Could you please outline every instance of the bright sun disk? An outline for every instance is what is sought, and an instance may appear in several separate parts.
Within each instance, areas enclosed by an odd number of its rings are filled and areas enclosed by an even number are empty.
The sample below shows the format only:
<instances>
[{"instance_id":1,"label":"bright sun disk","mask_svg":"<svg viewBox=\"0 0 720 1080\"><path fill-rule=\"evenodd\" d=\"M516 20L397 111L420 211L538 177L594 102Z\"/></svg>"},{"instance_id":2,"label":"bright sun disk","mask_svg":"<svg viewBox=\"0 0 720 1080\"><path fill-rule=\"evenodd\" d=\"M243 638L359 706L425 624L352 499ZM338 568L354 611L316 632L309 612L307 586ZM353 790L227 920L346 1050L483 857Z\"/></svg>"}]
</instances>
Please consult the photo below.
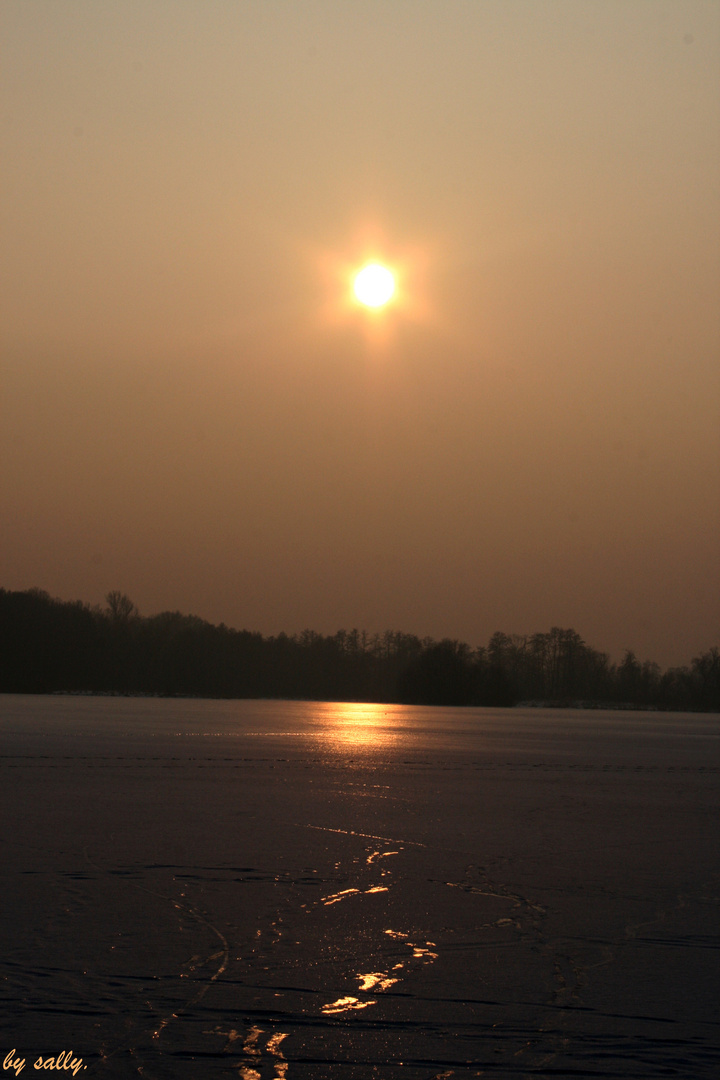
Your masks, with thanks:
<instances>
[{"instance_id":1,"label":"bright sun disk","mask_svg":"<svg viewBox=\"0 0 720 1080\"><path fill-rule=\"evenodd\" d=\"M373 263L364 267L356 276L354 280L354 289L355 295L360 302L369 307L380 307L389 301L395 291L395 282L392 274L386 267Z\"/></svg>"}]
</instances>

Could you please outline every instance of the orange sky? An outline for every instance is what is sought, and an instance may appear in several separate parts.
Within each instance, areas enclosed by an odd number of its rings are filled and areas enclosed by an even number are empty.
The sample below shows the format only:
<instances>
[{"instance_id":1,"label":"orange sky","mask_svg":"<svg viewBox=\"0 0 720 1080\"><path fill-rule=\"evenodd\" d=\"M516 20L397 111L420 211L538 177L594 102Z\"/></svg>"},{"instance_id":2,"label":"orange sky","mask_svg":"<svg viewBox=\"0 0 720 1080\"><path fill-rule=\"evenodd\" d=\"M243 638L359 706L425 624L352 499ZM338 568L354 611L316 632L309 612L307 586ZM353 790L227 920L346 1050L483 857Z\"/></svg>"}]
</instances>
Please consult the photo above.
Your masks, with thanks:
<instances>
[{"instance_id":1,"label":"orange sky","mask_svg":"<svg viewBox=\"0 0 720 1080\"><path fill-rule=\"evenodd\" d=\"M2 350L0 405L0 586L98 603L111 588L129 593L144 615L171 608L265 633L390 628L482 644L496 628L520 634L571 625L594 647L677 665L720 641L718 526L720 522L720 243L720 4L703 0L421 0L388 2L237 0L5 1L0 10L3 43ZM381 313L362 311L350 301L350 273L372 256L398 269L396 300Z\"/></svg>"}]
</instances>

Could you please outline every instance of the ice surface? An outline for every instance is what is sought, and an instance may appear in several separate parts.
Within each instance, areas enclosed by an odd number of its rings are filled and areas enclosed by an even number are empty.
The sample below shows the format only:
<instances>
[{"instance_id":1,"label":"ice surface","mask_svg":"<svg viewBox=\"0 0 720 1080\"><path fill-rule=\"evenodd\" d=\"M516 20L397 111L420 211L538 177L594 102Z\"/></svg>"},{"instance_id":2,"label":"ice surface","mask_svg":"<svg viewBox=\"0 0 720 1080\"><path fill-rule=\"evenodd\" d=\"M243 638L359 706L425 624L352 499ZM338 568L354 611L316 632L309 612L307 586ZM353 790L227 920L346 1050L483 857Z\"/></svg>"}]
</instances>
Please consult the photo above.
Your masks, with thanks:
<instances>
[{"instance_id":1,"label":"ice surface","mask_svg":"<svg viewBox=\"0 0 720 1080\"><path fill-rule=\"evenodd\" d=\"M70 1048L97 1077L371 1080L489 1077L680 1077L686 1080L720 1076L718 1005L718 792L720 717L657 714L413 708L315 703L172 701L168 700L0 697L2 819L0 957L3 1028L0 1057L13 1049L29 1062Z\"/></svg>"}]
</instances>

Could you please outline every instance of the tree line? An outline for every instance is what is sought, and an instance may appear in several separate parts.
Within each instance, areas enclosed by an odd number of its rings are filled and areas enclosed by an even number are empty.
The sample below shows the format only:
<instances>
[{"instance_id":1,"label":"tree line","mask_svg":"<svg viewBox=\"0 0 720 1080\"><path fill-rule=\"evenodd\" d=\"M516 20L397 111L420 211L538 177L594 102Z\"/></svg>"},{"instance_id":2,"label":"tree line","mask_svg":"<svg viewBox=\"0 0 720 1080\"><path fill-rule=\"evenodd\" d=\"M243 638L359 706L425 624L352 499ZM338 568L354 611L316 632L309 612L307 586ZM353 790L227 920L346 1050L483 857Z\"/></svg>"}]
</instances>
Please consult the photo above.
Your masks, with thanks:
<instances>
[{"instance_id":1,"label":"tree line","mask_svg":"<svg viewBox=\"0 0 720 1080\"><path fill-rule=\"evenodd\" d=\"M0 693L80 692L180 696L393 702L414 704L511 706L522 702L564 705L607 706L720 712L720 654L716 647L692 659L690 665L662 671L654 661L641 662L628 650L619 665L586 644L575 630L557 628L527 636L494 633L486 646L475 648L454 639L437 640L394 631L378 634L341 630L328 637L307 629L300 634L263 637L260 633L232 629L173 611L143 618L126 594L109 592L104 608L54 599L41 590L15 591L0 589Z\"/></svg>"}]
</instances>

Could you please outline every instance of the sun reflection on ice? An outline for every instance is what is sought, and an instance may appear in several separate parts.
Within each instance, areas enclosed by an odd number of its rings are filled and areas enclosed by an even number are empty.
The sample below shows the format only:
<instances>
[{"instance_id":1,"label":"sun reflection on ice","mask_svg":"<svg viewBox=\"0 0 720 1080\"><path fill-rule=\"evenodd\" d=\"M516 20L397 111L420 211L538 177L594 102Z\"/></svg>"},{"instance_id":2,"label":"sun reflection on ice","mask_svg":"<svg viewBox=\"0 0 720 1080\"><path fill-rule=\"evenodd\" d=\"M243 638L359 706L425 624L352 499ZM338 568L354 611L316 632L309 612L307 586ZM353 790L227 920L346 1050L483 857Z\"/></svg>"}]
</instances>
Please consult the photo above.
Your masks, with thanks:
<instances>
[{"instance_id":1,"label":"sun reflection on ice","mask_svg":"<svg viewBox=\"0 0 720 1080\"><path fill-rule=\"evenodd\" d=\"M356 894L360 892L360 890L356 888L348 888L350 889L343 890L335 894L331 894L322 898L322 902L326 906L336 903L350 895Z\"/></svg>"},{"instance_id":2,"label":"sun reflection on ice","mask_svg":"<svg viewBox=\"0 0 720 1080\"><path fill-rule=\"evenodd\" d=\"M403 734L399 716L395 716L393 706L371 703L324 703L318 706L318 713L315 719L316 737L330 749L336 752L346 752L350 749L357 750L369 750L386 749L398 742Z\"/></svg>"},{"instance_id":3,"label":"sun reflection on ice","mask_svg":"<svg viewBox=\"0 0 720 1080\"><path fill-rule=\"evenodd\" d=\"M269 1052L274 1072L273 1080L286 1080L288 1065L280 1048L281 1042L288 1037L288 1033L277 1032L268 1039L263 1053L258 1044L261 1036L265 1034L265 1030L257 1026L252 1026L246 1036L243 1045L243 1051L247 1059L239 1065L239 1074L242 1080L261 1080L262 1073L256 1066L262 1067L262 1062L257 1060ZM238 1036L236 1031L226 1033L232 1037L230 1041L234 1041ZM256 1060L247 1061L248 1057Z\"/></svg>"},{"instance_id":4,"label":"sun reflection on ice","mask_svg":"<svg viewBox=\"0 0 720 1080\"><path fill-rule=\"evenodd\" d=\"M346 996L323 1006L321 1011L326 1015L332 1015L350 1011L363 1009L375 1004L375 1001L362 1002L358 999L350 996Z\"/></svg>"},{"instance_id":5,"label":"sun reflection on ice","mask_svg":"<svg viewBox=\"0 0 720 1080\"><path fill-rule=\"evenodd\" d=\"M391 851L383 852L375 851L370 854L366 860L366 864L371 865L377 858L383 858L399 854L399 851Z\"/></svg>"},{"instance_id":6,"label":"sun reflection on ice","mask_svg":"<svg viewBox=\"0 0 720 1080\"><path fill-rule=\"evenodd\" d=\"M379 990L385 990L399 981L398 978L389 977L388 973L384 972L374 972L376 973L358 974L357 978L360 982L360 991L369 991L377 987Z\"/></svg>"}]
</instances>

